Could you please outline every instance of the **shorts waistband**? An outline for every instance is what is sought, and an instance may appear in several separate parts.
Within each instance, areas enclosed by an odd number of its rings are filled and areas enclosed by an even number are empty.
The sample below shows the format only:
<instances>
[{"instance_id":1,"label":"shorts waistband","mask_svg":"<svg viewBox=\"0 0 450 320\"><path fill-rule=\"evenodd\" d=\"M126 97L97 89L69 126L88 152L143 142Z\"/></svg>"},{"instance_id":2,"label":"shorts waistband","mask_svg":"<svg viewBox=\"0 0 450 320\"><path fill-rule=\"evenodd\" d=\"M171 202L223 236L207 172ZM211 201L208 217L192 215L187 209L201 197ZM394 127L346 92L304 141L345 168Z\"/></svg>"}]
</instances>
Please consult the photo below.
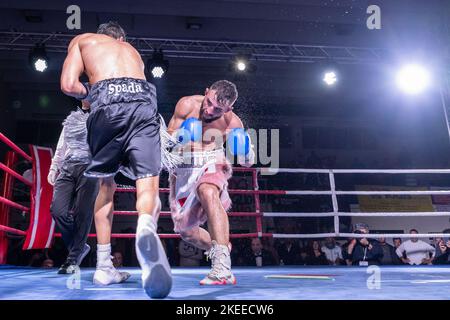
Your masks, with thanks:
<instances>
[{"instance_id":1,"label":"shorts waistband","mask_svg":"<svg viewBox=\"0 0 450 320\"><path fill-rule=\"evenodd\" d=\"M156 105L156 90L155 86L146 80L126 77L122 77L118 78L114 78L102 80L95 83L91 88L88 99L93 109L96 107L118 103L142 101L154 102Z\"/></svg>"},{"instance_id":2,"label":"shorts waistband","mask_svg":"<svg viewBox=\"0 0 450 320\"><path fill-rule=\"evenodd\" d=\"M216 149L214 150L203 151L183 152L181 156L183 160L181 167L200 167L210 162L226 162L225 154L223 149Z\"/></svg>"}]
</instances>

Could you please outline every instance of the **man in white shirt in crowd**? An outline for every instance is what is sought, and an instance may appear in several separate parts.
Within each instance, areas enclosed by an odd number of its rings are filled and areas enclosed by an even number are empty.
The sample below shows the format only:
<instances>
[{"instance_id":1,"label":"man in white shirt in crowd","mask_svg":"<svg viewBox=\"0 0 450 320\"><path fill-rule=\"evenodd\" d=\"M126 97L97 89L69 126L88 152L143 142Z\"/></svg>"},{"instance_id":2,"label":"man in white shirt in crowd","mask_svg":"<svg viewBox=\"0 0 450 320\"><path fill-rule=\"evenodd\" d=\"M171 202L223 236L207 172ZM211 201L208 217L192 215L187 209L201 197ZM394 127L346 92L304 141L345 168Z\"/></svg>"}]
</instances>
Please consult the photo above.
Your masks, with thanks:
<instances>
[{"instance_id":1,"label":"man in white shirt in crowd","mask_svg":"<svg viewBox=\"0 0 450 320\"><path fill-rule=\"evenodd\" d=\"M415 265L431 265L433 259L435 255L435 248L429 244L415 237L414 234L418 234L418 231L415 229L411 229L409 234L413 235L409 240L403 243L396 249L396 253L401 260L406 264ZM405 252L406 258L402 256Z\"/></svg>"},{"instance_id":2,"label":"man in white shirt in crowd","mask_svg":"<svg viewBox=\"0 0 450 320\"><path fill-rule=\"evenodd\" d=\"M341 247L337 245L335 239L331 237L329 237L325 239L325 243L322 247L321 249L325 254L329 264L332 265L340 265L343 260L342 251Z\"/></svg>"}]
</instances>

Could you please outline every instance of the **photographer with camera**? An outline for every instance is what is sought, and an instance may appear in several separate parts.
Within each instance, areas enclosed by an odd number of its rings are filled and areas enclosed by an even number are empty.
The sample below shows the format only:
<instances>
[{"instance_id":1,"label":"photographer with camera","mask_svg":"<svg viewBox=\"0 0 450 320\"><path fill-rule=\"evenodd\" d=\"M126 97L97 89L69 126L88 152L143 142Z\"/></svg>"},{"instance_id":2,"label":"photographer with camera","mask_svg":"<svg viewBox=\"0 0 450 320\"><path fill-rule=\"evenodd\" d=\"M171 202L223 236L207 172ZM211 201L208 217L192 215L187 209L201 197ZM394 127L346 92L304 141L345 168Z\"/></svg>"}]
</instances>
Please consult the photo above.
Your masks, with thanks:
<instances>
[{"instance_id":1,"label":"photographer with camera","mask_svg":"<svg viewBox=\"0 0 450 320\"><path fill-rule=\"evenodd\" d=\"M347 253L351 260L353 265L365 266L372 265L380 265L383 257L383 251L378 241L374 239L362 238L356 238L351 240L347 248ZM357 223L354 229L354 233L359 234L369 234L369 228L367 224L361 223Z\"/></svg>"},{"instance_id":2,"label":"photographer with camera","mask_svg":"<svg viewBox=\"0 0 450 320\"><path fill-rule=\"evenodd\" d=\"M436 239L435 252L435 256L432 262L433 265L448 264L450 264L450 239L446 237L447 238L440 238ZM445 233L450 233L450 229L446 229L442 232Z\"/></svg>"}]
</instances>

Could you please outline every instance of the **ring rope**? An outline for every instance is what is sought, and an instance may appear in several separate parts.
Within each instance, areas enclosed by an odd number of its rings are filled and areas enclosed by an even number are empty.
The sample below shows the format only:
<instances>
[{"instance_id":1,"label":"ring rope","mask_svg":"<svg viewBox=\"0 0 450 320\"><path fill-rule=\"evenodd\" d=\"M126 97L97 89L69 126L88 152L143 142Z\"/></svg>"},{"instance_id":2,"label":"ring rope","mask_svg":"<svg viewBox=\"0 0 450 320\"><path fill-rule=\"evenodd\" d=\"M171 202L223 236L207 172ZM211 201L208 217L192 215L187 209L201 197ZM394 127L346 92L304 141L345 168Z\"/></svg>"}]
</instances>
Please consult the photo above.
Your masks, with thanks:
<instances>
[{"instance_id":1,"label":"ring rope","mask_svg":"<svg viewBox=\"0 0 450 320\"><path fill-rule=\"evenodd\" d=\"M0 203L2 203L8 206L16 208L23 211L28 212L30 211L30 209L17 203L5 198L0 196Z\"/></svg>"},{"instance_id":2,"label":"ring rope","mask_svg":"<svg viewBox=\"0 0 450 320\"><path fill-rule=\"evenodd\" d=\"M263 215L265 217L332 217L337 216L376 217L387 217L391 216L404 217L419 217L442 216L450 216L450 212L446 212L442 211L443 212L264 212Z\"/></svg>"},{"instance_id":3,"label":"ring rope","mask_svg":"<svg viewBox=\"0 0 450 320\"><path fill-rule=\"evenodd\" d=\"M25 184L26 186L30 187L32 186L32 182L31 182L23 177L23 176L19 174L4 164L0 162L0 169L9 174L18 180L19 180Z\"/></svg>"},{"instance_id":4,"label":"ring rope","mask_svg":"<svg viewBox=\"0 0 450 320\"><path fill-rule=\"evenodd\" d=\"M26 232L21 230L9 227L2 225L0 225L0 231L6 232L18 235L22 235L25 236L26 234Z\"/></svg>"},{"instance_id":5,"label":"ring rope","mask_svg":"<svg viewBox=\"0 0 450 320\"><path fill-rule=\"evenodd\" d=\"M32 160L31 156L21 149L3 134L1 132L0 134L0 141L4 142L7 145L12 149L18 154L20 155L28 161L31 162Z\"/></svg>"},{"instance_id":6,"label":"ring rope","mask_svg":"<svg viewBox=\"0 0 450 320\"><path fill-rule=\"evenodd\" d=\"M258 233L244 233L240 234L239 233L235 234L230 234L230 238L249 238L258 237ZM112 233L110 238L122 238L131 239L135 238L135 234L121 233ZM158 234L160 238L166 238L181 239L181 236L178 234ZM272 237L272 233L264 233L263 232L262 237ZM94 233L88 235L88 237L95 237L98 236ZM61 233L55 233L55 237L61 237Z\"/></svg>"}]
</instances>

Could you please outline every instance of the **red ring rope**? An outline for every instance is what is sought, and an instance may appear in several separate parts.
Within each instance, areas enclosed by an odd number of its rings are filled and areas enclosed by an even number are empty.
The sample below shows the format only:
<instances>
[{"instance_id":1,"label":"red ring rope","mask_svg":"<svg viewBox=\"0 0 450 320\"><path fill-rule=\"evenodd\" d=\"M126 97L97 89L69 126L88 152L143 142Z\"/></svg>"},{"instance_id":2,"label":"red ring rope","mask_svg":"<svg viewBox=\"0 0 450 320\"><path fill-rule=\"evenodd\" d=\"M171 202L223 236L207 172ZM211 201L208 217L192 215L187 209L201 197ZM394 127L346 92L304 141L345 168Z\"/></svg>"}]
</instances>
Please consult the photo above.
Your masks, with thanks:
<instances>
[{"instance_id":1,"label":"red ring rope","mask_svg":"<svg viewBox=\"0 0 450 320\"><path fill-rule=\"evenodd\" d=\"M258 233L245 233L241 234L230 234L230 238L249 238L258 237ZM135 234L117 233L112 233L110 238L122 238L131 239L135 238ZM168 238L179 239L182 237L178 234L159 234L160 239L161 238ZM272 233L264 233L263 232L262 237L272 237ZM94 233L88 235L88 237L95 237L98 236ZM55 233L55 237L61 237L61 233Z\"/></svg>"},{"instance_id":2,"label":"red ring rope","mask_svg":"<svg viewBox=\"0 0 450 320\"><path fill-rule=\"evenodd\" d=\"M262 213L250 212L230 212L229 211L228 216L237 217L260 217L264 215ZM138 211L113 211L113 214L116 215L135 216L138 215ZM169 211L161 211L160 214L161 217L169 217L171 216L171 212Z\"/></svg>"},{"instance_id":3,"label":"red ring rope","mask_svg":"<svg viewBox=\"0 0 450 320\"><path fill-rule=\"evenodd\" d=\"M2 203L9 206L16 208L23 211L29 212L30 210L30 209L26 207L12 201L0 196L0 203Z\"/></svg>"},{"instance_id":4,"label":"red ring rope","mask_svg":"<svg viewBox=\"0 0 450 320\"><path fill-rule=\"evenodd\" d=\"M32 186L32 182L24 178L24 177L2 163L0 163L0 169L4 171L22 182L26 185L30 187Z\"/></svg>"},{"instance_id":5,"label":"red ring rope","mask_svg":"<svg viewBox=\"0 0 450 320\"><path fill-rule=\"evenodd\" d=\"M32 160L31 156L30 156L21 149L3 134L1 132L0 134L0 141L2 141L12 149L18 154L25 158L27 160L31 162Z\"/></svg>"},{"instance_id":6,"label":"red ring rope","mask_svg":"<svg viewBox=\"0 0 450 320\"><path fill-rule=\"evenodd\" d=\"M19 235L26 235L26 232L18 229L12 228L6 226L0 225L0 232L2 232L2 231L11 233Z\"/></svg>"}]
</instances>

